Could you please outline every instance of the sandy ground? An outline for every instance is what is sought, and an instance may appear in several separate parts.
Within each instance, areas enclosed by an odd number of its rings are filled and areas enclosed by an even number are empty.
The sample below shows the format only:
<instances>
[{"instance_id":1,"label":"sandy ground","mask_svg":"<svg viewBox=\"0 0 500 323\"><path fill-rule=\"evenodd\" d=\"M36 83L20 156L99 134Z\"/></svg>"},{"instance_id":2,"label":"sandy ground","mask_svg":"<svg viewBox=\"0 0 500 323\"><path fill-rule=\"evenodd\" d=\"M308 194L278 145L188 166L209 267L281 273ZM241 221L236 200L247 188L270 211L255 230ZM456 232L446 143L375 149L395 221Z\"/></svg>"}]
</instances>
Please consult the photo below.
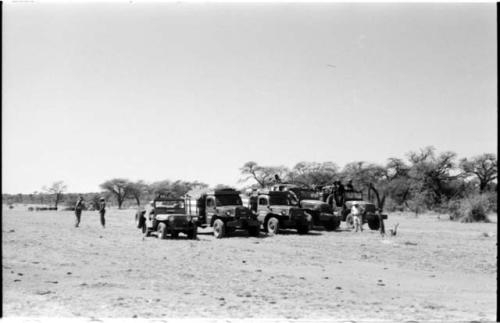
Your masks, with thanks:
<instances>
[{"instance_id":1,"label":"sandy ground","mask_svg":"<svg viewBox=\"0 0 500 323\"><path fill-rule=\"evenodd\" d=\"M197 242L181 238L177 240L144 239L138 229L134 228L133 210L108 210L106 229L101 229L97 212L83 212L81 228L73 228L74 218L73 212L55 211L33 212L4 208L2 221L3 239L3 312L4 317L27 316L35 317L162 318L269 318L298 319L422 321L435 320L496 320L496 293L497 217L492 217L494 223L466 224L452 222L429 215L388 214L387 227L400 223L396 237L382 239L378 232L366 230L362 234L345 231L327 232L318 229L303 237L290 230L272 238L263 234L258 238L248 237L242 233L230 238L215 240L208 229L200 231Z\"/></svg>"}]
</instances>

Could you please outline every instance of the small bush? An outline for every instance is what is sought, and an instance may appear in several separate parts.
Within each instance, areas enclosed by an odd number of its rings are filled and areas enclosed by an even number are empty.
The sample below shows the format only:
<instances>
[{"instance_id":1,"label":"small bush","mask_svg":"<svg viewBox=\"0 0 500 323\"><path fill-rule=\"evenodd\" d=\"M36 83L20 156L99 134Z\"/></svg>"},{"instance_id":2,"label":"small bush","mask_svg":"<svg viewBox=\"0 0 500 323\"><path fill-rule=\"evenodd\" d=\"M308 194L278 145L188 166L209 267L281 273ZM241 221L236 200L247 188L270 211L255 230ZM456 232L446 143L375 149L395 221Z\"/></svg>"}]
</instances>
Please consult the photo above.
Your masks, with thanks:
<instances>
[{"instance_id":1,"label":"small bush","mask_svg":"<svg viewBox=\"0 0 500 323\"><path fill-rule=\"evenodd\" d=\"M448 204L448 211L450 215L450 219L462 222L490 222L487 216L488 212L491 208L490 202L487 196L483 195L475 195L468 198L457 200L450 200Z\"/></svg>"}]
</instances>

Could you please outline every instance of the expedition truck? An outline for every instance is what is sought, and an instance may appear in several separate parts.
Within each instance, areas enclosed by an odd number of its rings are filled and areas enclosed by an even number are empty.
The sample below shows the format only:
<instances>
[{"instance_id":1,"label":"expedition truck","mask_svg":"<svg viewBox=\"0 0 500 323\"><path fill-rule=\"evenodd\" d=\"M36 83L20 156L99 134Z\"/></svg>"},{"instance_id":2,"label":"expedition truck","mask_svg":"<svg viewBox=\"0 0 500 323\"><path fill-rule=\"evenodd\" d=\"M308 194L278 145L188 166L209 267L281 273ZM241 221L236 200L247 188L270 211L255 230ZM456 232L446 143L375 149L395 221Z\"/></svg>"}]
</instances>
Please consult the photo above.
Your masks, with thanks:
<instances>
[{"instance_id":1,"label":"expedition truck","mask_svg":"<svg viewBox=\"0 0 500 323\"><path fill-rule=\"evenodd\" d=\"M263 226L265 231L271 235L277 234L280 229L292 228L296 229L299 234L307 234L312 224L312 216L305 213L304 210L299 207L293 205L288 192L262 190L260 191L253 192L249 199L249 207Z\"/></svg>"},{"instance_id":2,"label":"expedition truck","mask_svg":"<svg viewBox=\"0 0 500 323\"><path fill-rule=\"evenodd\" d=\"M138 228L140 228L146 236L155 235L161 239L166 239L168 234L173 238L177 238L180 232L186 234L189 239L197 239L197 216L191 213L190 198L168 198L164 195L160 194L150 204L145 210L138 211L136 215Z\"/></svg>"},{"instance_id":3,"label":"expedition truck","mask_svg":"<svg viewBox=\"0 0 500 323\"><path fill-rule=\"evenodd\" d=\"M250 236L258 236L260 231L260 224L255 215L248 208L243 206L239 191L228 188L213 191L203 194L196 202L198 214L198 226L203 227L213 227L214 237L221 238L230 234L236 230L246 230Z\"/></svg>"}]
</instances>

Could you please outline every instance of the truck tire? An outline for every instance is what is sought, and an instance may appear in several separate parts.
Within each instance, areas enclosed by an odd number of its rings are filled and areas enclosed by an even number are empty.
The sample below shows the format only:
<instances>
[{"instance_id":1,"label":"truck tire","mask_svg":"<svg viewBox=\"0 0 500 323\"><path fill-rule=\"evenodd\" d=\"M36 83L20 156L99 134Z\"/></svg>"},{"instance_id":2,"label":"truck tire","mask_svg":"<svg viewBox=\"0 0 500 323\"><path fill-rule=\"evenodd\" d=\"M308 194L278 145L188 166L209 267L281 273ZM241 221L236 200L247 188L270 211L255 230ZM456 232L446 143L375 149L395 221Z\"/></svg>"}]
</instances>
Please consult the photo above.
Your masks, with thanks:
<instances>
[{"instance_id":1,"label":"truck tire","mask_svg":"<svg viewBox=\"0 0 500 323\"><path fill-rule=\"evenodd\" d=\"M380 222L378 217L372 217L368 219L368 225L371 230L379 230L380 228Z\"/></svg>"},{"instance_id":2,"label":"truck tire","mask_svg":"<svg viewBox=\"0 0 500 323\"><path fill-rule=\"evenodd\" d=\"M347 215L345 220L347 229L351 230L354 229L354 222L352 214L349 214Z\"/></svg>"},{"instance_id":3,"label":"truck tire","mask_svg":"<svg viewBox=\"0 0 500 323\"><path fill-rule=\"evenodd\" d=\"M158 231L157 229L158 234L158 238L162 239L166 239L167 237L167 228L165 223L162 222L158 224Z\"/></svg>"},{"instance_id":4,"label":"truck tire","mask_svg":"<svg viewBox=\"0 0 500 323\"><path fill-rule=\"evenodd\" d=\"M279 228L279 221L276 217L272 216L266 220L265 225L266 232L270 235L273 235L278 234Z\"/></svg>"},{"instance_id":5,"label":"truck tire","mask_svg":"<svg viewBox=\"0 0 500 323\"><path fill-rule=\"evenodd\" d=\"M140 214L138 220L137 227L142 229L145 226L146 220L143 214Z\"/></svg>"},{"instance_id":6,"label":"truck tire","mask_svg":"<svg viewBox=\"0 0 500 323\"><path fill-rule=\"evenodd\" d=\"M214 237L217 239L223 238L225 234L225 225L223 221L219 219L216 219L213 224L213 227Z\"/></svg>"}]
</instances>

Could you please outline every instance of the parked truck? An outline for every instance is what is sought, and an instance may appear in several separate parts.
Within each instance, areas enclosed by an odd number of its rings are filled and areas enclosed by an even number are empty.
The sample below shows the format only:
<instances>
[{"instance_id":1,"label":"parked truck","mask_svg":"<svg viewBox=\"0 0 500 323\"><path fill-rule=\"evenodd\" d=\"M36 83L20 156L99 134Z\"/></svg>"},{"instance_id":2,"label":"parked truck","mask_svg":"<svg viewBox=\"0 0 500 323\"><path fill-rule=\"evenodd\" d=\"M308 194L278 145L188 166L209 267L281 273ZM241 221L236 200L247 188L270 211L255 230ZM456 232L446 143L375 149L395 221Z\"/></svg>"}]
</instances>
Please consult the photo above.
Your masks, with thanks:
<instances>
[{"instance_id":1,"label":"parked truck","mask_svg":"<svg viewBox=\"0 0 500 323\"><path fill-rule=\"evenodd\" d=\"M294 205L287 192L262 190L258 191L254 191L249 199L249 207L252 211L254 213L266 232L271 235L277 234L280 229L286 229L291 228L296 229L299 234L307 234L312 224L312 216L299 207Z\"/></svg>"},{"instance_id":2,"label":"parked truck","mask_svg":"<svg viewBox=\"0 0 500 323\"><path fill-rule=\"evenodd\" d=\"M248 208L243 206L239 191L229 188L216 190L203 194L196 202L198 218L197 225L201 227L213 227L213 233L216 238L221 238L230 234L236 230L246 230L250 236L258 236L260 231L260 224L255 215Z\"/></svg>"}]
</instances>

